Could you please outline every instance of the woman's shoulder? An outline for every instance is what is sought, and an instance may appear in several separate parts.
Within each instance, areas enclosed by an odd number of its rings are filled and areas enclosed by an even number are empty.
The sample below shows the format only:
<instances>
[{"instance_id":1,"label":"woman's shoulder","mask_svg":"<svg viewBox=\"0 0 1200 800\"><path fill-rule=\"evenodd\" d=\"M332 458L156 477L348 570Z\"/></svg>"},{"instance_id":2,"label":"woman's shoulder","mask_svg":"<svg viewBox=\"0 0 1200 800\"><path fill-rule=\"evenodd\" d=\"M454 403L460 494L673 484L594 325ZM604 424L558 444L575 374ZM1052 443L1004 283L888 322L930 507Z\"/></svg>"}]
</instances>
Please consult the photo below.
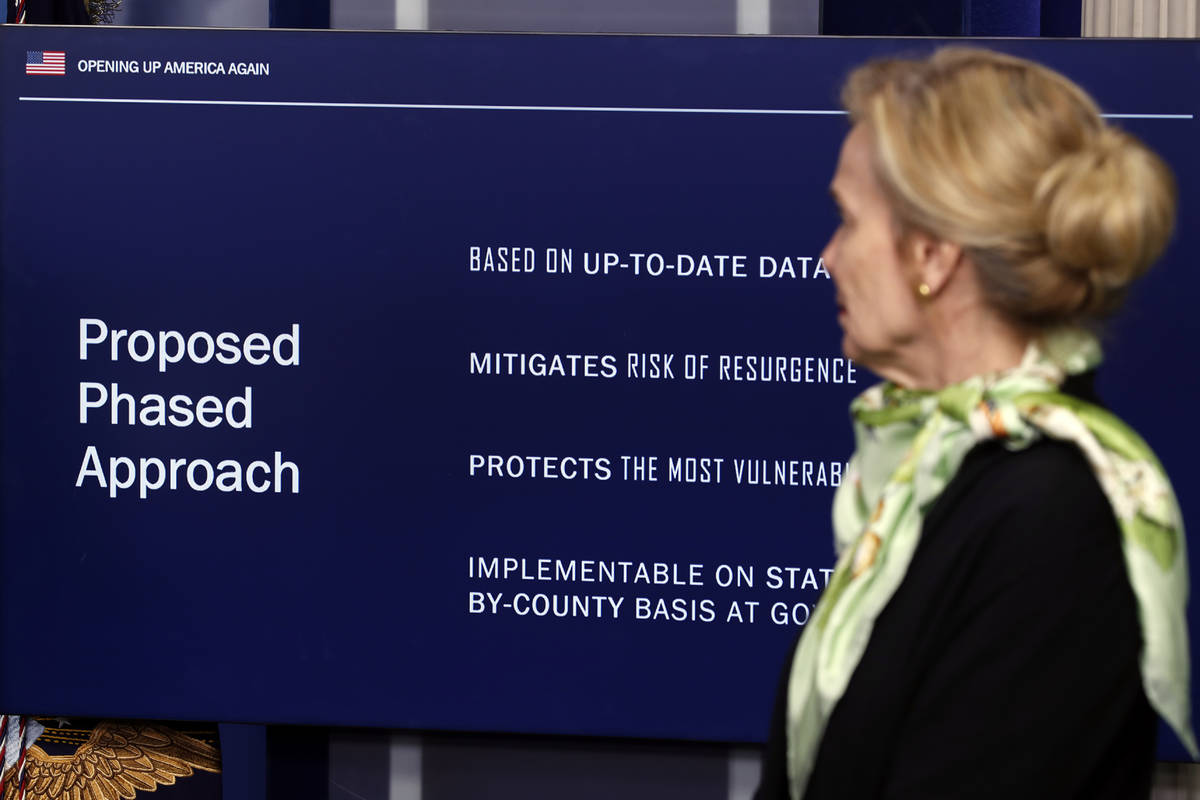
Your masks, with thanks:
<instances>
[{"instance_id":1,"label":"woman's shoulder","mask_svg":"<svg viewBox=\"0 0 1200 800\"><path fill-rule=\"evenodd\" d=\"M986 537L1002 534L1002 541L991 543L1006 550L1036 547L1039 553L1078 546L1081 539L1094 544L1103 539L1117 545L1119 532L1113 510L1083 452L1074 443L1044 438L1022 449L1010 449L999 439L979 444L968 453L960 468L927 513L922 538L940 538L945 532L957 537L972 535Z\"/></svg>"},{"instance_id":2,"label":"woman's shoulder","mask_svg":"<svg viewBox=\"0 0 1200 800\"><path fill-rule=\"evenodd\" d=\"M1064 492L1069 491L1076 495L1092 494L1091 489L1100 497L1104 496L1093 469L1079 446L1072 442L1044 437L1021 449L1010 449L1003 440L992 440L979 444L969 452L958 474L947 489L954 489L956 481L966 488L979 483L989 486L1024 489L1027 502L1051 500L1062 497Z\"/></svg>"}]
</instances>

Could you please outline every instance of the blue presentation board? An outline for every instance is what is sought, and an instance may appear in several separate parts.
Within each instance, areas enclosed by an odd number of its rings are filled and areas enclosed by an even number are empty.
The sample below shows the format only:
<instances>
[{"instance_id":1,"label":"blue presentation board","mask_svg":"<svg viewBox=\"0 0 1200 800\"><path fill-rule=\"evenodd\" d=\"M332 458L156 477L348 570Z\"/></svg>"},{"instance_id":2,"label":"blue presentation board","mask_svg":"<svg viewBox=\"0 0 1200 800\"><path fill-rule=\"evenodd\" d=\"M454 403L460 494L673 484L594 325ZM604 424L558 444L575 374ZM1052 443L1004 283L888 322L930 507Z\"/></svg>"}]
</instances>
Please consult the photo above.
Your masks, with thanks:
<instances>
[{"instance_id":1,"label":"blue presentation board","mask_svg":"<svg viewBox=\"0 0 1200 800\"><path fill-rule=\"evenodd\" d=\"M842 357L831 283L819 257L836 218L826 190L848 122L837 109L838 82L852 66L876 55L933 48L917 40L22 28L1 30L3 379L0 708L14 712L747 741L762 740L778 672L833 566L829 503L852 447L846 404L876 379ZM1013 41L987 43L1064 69L1177 169L1182 223L1166 257L1113 327L1102 391L1109 404L1144 432L1178 483L1186 519L1195 518L1196 438L1185 423L1198 390L1189 355L1197 337L1196 124L1197 42Z\"/></svg>"}]
</instances>

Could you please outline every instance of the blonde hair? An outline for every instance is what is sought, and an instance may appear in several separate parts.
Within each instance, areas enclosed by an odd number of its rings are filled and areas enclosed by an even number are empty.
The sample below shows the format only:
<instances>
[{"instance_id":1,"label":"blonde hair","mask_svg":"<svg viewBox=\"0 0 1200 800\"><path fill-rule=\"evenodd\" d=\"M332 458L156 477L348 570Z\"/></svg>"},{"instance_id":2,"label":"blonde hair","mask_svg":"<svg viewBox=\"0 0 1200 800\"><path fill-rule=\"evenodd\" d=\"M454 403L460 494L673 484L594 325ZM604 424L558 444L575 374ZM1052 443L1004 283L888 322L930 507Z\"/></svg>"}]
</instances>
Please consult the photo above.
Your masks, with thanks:
<instances>
[{"instance_id":1,"label":"blonde hair","mask_svg":"<svg viewBox=\"0 0 1200 800\"><path fill-rule=\"evenodd\" d=\"M945 47L925 59L887 59L869 63L851 72L841 98L853 122L871 132L875 171L903 233L916 229L962 246L975 265L988 303L1022 323L1046 326L1095 320L1118 308L1128 286L1159 256L1170 234L1175 217L1175 184L1167 165L1137 140L1105 122L1093 100L1079 87L1053 70L1023 59L975 48Z\"/></svg>"}]
</instances>

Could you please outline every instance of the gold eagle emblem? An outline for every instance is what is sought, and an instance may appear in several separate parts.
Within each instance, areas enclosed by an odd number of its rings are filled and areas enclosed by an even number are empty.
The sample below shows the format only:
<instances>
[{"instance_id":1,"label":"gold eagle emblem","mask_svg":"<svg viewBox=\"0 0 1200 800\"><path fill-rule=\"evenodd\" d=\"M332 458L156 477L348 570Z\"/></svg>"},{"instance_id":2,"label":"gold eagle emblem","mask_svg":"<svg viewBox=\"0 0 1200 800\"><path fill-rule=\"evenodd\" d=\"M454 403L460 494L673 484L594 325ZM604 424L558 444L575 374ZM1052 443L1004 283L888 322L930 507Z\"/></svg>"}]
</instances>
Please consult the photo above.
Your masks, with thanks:
<instances>
[{"instance_id":1,"label":"gold eagle emblem","mask_svg":"<svg viewBox=\"0 0 1200 800\"><path fill-rule=\"evenodd\" d=\"M24 768L25 800L132 800L138 791L153 792L161 785L173 785L177 778L191 776L195 769L220 773L220 755L217 748L167 727L150 723L105 721L98 724L86 742L73 755L51 756L35 744L27 752ZM15 764L4 776L3 800L14 800L18 797L17 768Z\"/></svg>"}]
</instances>

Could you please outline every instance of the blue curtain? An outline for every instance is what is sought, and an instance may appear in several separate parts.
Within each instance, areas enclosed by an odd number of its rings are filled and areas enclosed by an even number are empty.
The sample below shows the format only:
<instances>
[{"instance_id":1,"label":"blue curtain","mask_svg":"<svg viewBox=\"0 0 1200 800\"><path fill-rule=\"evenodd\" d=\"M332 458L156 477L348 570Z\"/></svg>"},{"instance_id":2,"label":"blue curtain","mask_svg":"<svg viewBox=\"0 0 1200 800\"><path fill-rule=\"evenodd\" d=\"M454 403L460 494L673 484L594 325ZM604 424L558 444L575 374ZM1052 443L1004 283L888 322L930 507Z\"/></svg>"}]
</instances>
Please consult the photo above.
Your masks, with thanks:
<instances>
[{"instance_id":1,"label":"blue curtain","mask_svg":"<svg viewBox=\"0 0 1200 800\"><path fill-rule=\"evenodd\" d=\"M824 0L822 7L821 33L832 35L931 36L1039 36L1076 37L1082 33L1082 0L934 0Z\"/></svg>"}]
</instances>

